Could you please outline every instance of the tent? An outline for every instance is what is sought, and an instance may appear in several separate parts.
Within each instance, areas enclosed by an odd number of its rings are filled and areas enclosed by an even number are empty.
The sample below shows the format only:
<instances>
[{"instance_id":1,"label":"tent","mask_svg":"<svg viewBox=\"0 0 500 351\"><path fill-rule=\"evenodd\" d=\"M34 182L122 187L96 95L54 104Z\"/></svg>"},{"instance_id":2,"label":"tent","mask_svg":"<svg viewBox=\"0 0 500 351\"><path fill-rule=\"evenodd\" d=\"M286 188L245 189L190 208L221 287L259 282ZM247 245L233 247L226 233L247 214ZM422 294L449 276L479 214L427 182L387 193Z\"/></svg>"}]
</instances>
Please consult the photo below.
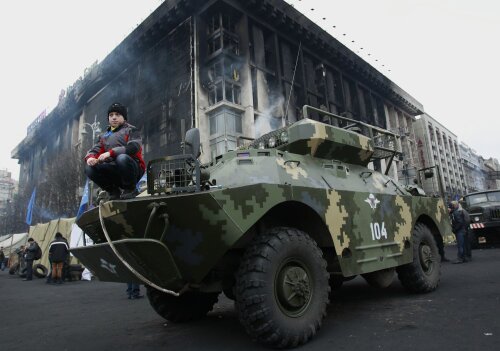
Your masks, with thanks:
<instances>
[{"instance_id":1,"label":"tent","mask_svg":"<svg viewBox=\"0 0 500 351\"><path fill-rule=\"evenodd\" d=\"M27 240L28 236L28 233L20 233L18 234L14 234L3 236L1 237L0 246L4 248L4 252L6 256L11 256L14 251L22 245L24 245Z\"/></svg>"},{"instance_id":2,"label":"tent","mask_svg":"<svg viewBox=\"0 0 500 351\"><path fill-rule=\"evenodd\" d=\"M68 239L68 244L71 240L71 233L75 218L59 218L46 223L42 223L30 227L29 233L29 237L34 239L42 249L42 258L35 263L40 263L46 267L50 266L49 265L48 255L49 251L49 246L52 240L54 240L56 232L60 232L64 238ZM72 256L71 260L71 264L79 263L76 258Z\"/></svg>"}]
</instances>

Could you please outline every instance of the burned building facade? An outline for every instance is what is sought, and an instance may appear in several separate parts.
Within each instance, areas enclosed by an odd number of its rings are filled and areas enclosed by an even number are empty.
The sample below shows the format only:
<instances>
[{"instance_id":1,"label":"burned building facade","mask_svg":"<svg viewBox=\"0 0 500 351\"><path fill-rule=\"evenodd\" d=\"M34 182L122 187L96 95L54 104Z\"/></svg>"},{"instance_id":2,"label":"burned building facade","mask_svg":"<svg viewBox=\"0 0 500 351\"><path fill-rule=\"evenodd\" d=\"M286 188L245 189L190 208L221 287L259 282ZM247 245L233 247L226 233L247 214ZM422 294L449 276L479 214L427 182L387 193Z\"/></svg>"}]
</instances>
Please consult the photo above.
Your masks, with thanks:
<instances>
[{"instance_id":1,"label":"burned building facade","mask_svg":"<svg viewBox=\"0 0 500 351\"><path fill-rule=\"evenodd\" d=\"M301 107L306 104L402 133L408 138L401 138L406 159L398 161L399 173L404 161L413 163L412 120L424 110L420 103L334 38L282 0L245 1L241 0L166 0L99 64L95 64L61 96L60 103L16 148L11 155L21 163L20 187L35 183L42 178L44 168L61 150L76 149L81 157L90 146L97 122L103 127L107 124L106 110L110 103L118 101L128 106L129 122L142 130L146 161L170 154L179 153L182 136L187 129L197 126L200 130L203 150L202 161L207 162L229 150L236 148L241 138L253 138L301 118ZM398 168L393 175L398 176Z\"/></svg>"}]
</instances>

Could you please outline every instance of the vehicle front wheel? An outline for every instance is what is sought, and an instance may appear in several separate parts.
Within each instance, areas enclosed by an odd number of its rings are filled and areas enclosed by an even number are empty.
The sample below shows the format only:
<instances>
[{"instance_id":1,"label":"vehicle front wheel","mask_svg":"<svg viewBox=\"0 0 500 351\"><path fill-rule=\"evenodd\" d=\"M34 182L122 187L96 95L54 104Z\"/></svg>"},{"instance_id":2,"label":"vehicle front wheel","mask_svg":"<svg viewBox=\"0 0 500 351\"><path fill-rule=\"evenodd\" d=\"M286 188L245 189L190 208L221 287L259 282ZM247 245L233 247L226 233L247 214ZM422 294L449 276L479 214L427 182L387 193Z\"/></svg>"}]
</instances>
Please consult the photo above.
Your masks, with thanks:
<instances>
[{"instance_id":1,"label":"vehicle front wheel","mask_svg":"<svg viewBox=\"0 0 500 351\"><path fill-rule=\"evenodd\" d=\"M172 322L186 322L199 319L207 315L217 301L219 293L203 293L195 291L189 291L177 297L157 290L153 288L147 288L147 296L152 307L162 317Z\"/></svg>"},{"instance_id":2,"label":"vehicle front wheel","mask_svg":"<svg viewBox=\"0 0 500 351\"><path fill-rule=\"evenodd\" d=\"M440 258L436 242L429 228L424 223L417 223L414 228L412 235L413 245L413 261L410 263L397 268L398 277L404 287L408 290L415 293L426 293L435 290L439 284L441 271Z\"/></svg>"},{"instance_id":3,"label":"vehicle front wheel","mask_svg":"<svg viewBox=\"0 0 500 351\"><path fill-rule=\"evenodd\" d=\"M321 251L314 240L305 233L297 229L279 227L275 228L255 238L253 242L247 249L243 257L236 276L235 300L239 319L249 335L268 346L276 348L294 347L305 343L314 336L321 326L329 302L328 297L330 289L326 262Z\"/></svg>"}]
</instances>

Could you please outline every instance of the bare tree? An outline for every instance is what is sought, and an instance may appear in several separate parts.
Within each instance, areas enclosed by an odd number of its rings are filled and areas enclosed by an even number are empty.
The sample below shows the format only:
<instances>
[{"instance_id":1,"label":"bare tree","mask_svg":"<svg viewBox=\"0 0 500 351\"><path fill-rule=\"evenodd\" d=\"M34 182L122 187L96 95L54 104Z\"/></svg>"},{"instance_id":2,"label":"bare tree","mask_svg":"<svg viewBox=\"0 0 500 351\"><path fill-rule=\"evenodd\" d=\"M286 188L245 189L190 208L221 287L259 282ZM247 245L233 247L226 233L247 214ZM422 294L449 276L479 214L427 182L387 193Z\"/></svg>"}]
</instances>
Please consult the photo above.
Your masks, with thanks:
<instances>
[{"instance_id":1,"label":"bare tree","mask_svg":"<svg viewBox=\"0 0 500 351\"><path fill-rule=\"evenodd\" d=\"M70 149L71 150L61 151L58 155L58 162L52 162L46 166L44 181L38 184L37 191L37 205L38 209L37 214L38 220L44 222L56 218L75 216L78 208L80 198L79 190L83 180L82 169L82 161L80 156L78 150Z\"/></svg>"}]
</instances>

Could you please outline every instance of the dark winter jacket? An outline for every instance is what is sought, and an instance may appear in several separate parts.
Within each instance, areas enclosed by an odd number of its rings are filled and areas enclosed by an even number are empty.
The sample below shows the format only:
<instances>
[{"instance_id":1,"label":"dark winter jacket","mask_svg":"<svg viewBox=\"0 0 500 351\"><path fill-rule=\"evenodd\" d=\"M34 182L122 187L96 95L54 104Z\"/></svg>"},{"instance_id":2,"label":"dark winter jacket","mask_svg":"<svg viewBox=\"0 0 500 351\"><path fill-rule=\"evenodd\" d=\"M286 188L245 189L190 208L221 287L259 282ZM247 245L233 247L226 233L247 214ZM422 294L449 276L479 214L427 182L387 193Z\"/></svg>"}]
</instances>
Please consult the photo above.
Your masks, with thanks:
<instances>
[{"instance_id":1,"label":"dark winter jacket","mask_svg":"<svg viewBox=\"0 0 500 351\"><path fill-rule=\"evenodd\" d=\"M49 258L51 262L62 262L66 261L67 256L69 252L69 248L67 242L63 239L55 239L50 243L49 248Z\"/></svg>"},{"instance_id":2,"label":"dark winter jacket","mask_svg":"<svg viewBox=\"0 0 500 351\"><path fill-rule=\"evenodd\" d=\"M100 136L98 142L90 149L85 157L85 161L90 158L98 158L102 153L109 152L112 159L116 158L119 154L127 154L137 161L140 167L144 172L145 168L145 164L142 153L142 141L139 130L126 122L124 124L112 131L109 125L105 133Z\"/></svg>"},{"instance_id":3,"label":"dark winter jacket","mask_svg":"<svg viewBox=\"0 0 500 351\"><path fill-rule=\"evenodd\" d=\"M35 255L38 249L38 245L34 240L30 245L26 247L25 252L25 260L34 260Z\"/></svg>"},{"instance_id":4,"label":"dark winter jacket","mask_svg":"<svg viewBox=\"0 0 500 351\"><path fill-rule=\"evenodd\" d=\"M453 210L451 214L452 225L452 229L453 233L456 233L461 230L465 230L467 229L467 225L465 222L464 214L463 213L463 209L458 208L454 210Z\"/></svg>"}]
</instances>

